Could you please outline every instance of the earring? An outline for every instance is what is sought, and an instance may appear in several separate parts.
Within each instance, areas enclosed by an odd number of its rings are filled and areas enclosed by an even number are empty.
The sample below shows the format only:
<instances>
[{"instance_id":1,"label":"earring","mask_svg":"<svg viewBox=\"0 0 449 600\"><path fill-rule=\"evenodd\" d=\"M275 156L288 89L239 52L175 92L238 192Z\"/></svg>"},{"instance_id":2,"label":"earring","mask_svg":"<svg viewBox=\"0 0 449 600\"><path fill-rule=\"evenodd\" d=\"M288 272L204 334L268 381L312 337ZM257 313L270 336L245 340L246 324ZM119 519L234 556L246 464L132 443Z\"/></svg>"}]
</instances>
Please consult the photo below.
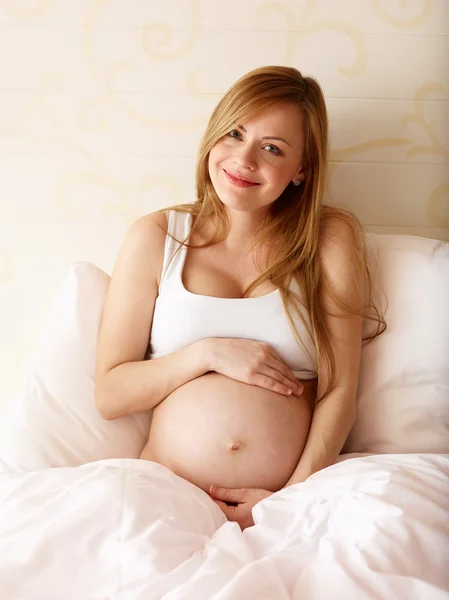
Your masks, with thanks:
<instances>
[{"instance_id":1,"label":"earring","mask_svg":"<svg viewBox=\"0 0 449 600\"><path fill-rule=\"evenodd\" d=\"M294 182L294 186L300 186L302 182L302 180L295 180Z\"/></svg>"}]
</instances>

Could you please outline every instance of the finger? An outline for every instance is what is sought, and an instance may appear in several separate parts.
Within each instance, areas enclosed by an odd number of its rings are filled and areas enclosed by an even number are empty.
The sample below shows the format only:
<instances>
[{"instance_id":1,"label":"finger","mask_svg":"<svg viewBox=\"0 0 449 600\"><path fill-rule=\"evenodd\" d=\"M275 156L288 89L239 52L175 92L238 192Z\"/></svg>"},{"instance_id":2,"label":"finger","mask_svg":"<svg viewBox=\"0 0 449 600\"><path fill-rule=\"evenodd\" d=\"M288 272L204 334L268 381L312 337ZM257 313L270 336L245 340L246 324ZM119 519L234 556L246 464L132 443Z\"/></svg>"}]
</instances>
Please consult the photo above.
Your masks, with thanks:
<instances>
[{"instance_id":1,"label":"finger","mask_svg":"<svg viewBox=\"0 0 449 600\"><path fill-rule=\"evenodd\" d=\"M304 387L298 380L289 367L272 346L268 344L264 344L268 353L269 357L266 361L266 364L277 373L273 376L273 372L263 373L288 386L294 394L299 396L304 391Z\"/></svg>"},{"instance_id":2,"label":"finger","mask_svg":"<svg viewBox=\"0 0 449 600\"><path fill-rule=\"evenodd\" d=\"M288 374L288 376L293 378L296 379L295 376L291 370L285 362L276 351L273 347L270 347L269 352L269 353L277 363L278 364L279 364L281 369L284 374Z\"/></svg>"},{"instance_id":3,"label":"finger","mask_svg":"<svg viewBox=\"0 0 449 600\"><path fill-rule=\"evenodd\" d=\"M228 506L225 502L212 498L212 499L219 507L225 515L228 520L231 521L235 520L235 511L236 507L230 506Z\"/></svg>"},{"instance_id":4,"label":"finger","mask_svg":"<svg viewBox=\"0 0 449 600\"><path fill-rule=\"evenodd\" d=\"M251 510L245 509L242 504L241 504L236 507L230 507L220 501L216 501L219 505L221 509L225 514L228 521L232 522L236 522L240 527L243 531L247 527L254 525L253 517Z\"/></svg>"},{"instance_id":5,"label":"finger","mask_svg":"<svg viewBox=\"0 0 449 600\"><path fill-rule=\"evenodd\" d=\"M290 381L287 385L283 384L269 376L261 373L257 373L252 376L250 381L251 385L255 385L262 388L275 392L279 393L285 396L290 396L293 392L293 385Z\"/></svg>"},{"instance_id":6,"label":"finger","mask_svg":"<svg viewBox=\"0 0 449 600\"><path fill-rule=\"evenodd\" d=\"M292 371L285 362L273 348L271 348L270 353L272 359L269 364L275 365L278 370L293 381L297 381L296 377Z\"/></svg>"},{"instance_id":7,"label":"finger","mask_svg":"<svg viewBox=\"0 0 449 600\"><path fill-rule=\"evenodd\" d=\"M227 502L244 502L248 493L247 489L234 489L219 487L211 485L209 489L209 494L214 498Z\"/></svg>"},{"instance_id":8,"label":"finger","mask_svg":"<svg viewBox=\"0 0 449 600\"><path fill-rule=\"evenodd\" d=\"M291 370L272 347L270 347L270 353L273 358L268 364L273 368L278 371L290 381L295 385L294 390L300 393L304 390L304 385L300 384L298 380Z\"/></svg>"},{"instance_id":9,"label":"finger","mask_svg":"<svg viewBox=\"0 0 449 600\"><path fill-rule=\"evenodd\" d=\"M250 385L257 385L262 388L269 390L272 392L276 392L285 396L289 396L293 393L297 396L301 396L302 390L300 394L298 387L290 381L287 384L281 383L272 377L259 372L252 375L249 381Z\"/></svg>"},{"instance_id":10,"label":"finger","mask_svg":"<svg viewBox=\"0 0 449 600\"><path fill-rule=\"evenodd\" d=\"M281 373L277 370L268 365L263 368L263 374L268 376L282 384L286 386L287 389L291 389L294 394L300 396L303 392L304 388L293 375L295 381L293 381L286 376Z\"/></svg>"}]
</instances>

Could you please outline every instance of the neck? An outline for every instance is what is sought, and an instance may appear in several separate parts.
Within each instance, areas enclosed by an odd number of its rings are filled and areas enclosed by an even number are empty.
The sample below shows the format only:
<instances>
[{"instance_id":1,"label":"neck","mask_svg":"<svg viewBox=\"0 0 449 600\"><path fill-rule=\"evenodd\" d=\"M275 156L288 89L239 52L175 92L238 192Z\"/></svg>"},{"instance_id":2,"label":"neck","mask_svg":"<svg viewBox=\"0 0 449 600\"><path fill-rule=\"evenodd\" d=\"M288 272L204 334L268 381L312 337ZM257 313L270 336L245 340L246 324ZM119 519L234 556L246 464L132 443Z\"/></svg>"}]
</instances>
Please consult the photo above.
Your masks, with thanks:
<instances>
[{"instance_id":1,"label":"neck","mask_svg":"<svg viewBox=\"0 0 449 600\"><path fill-rule=\"evenodd\" d=\"M227 238L223 241L223 245L232 252L248 252L254 244L255 238L266 213L265 211L251 212L236 211L227 209L227 214L230 221L230 229Z\"/></svg>"}]
</instances>

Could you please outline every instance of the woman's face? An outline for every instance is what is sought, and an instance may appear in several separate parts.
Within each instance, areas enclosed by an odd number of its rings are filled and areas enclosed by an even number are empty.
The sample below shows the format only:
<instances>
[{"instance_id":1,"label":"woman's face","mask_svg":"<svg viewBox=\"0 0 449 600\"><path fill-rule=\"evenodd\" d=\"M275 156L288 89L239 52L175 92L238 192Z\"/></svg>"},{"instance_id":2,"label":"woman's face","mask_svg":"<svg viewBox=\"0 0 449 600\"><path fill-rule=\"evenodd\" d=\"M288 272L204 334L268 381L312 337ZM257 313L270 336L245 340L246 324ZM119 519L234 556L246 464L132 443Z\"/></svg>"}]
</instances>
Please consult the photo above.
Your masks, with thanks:
<instances>
[{"instance_id":1,"label":"woman's face","mask_svg":"<svg viewBox=\"0 0 449 600\"><path fill-rule=\"evenodd\" d=\"M228 208L239 211L256 211L269 206L279 197L290 182L299 179L303 180L302 161L304 143L303 114L293 103L280 103L263 111L256 117L244 123L236 123L235 128L218 141L210 152L208 165L210 177L218 197Z\"/></svg>"}]
</instances>

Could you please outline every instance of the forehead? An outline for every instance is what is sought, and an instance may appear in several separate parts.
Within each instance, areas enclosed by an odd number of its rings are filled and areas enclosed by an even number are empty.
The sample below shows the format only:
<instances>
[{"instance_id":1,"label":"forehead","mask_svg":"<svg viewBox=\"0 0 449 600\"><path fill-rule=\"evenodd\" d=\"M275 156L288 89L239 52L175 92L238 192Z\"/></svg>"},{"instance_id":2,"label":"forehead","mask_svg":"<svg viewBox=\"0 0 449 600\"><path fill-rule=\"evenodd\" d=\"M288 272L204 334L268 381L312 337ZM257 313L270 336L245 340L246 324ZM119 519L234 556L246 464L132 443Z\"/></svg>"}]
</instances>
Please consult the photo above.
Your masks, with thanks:
<instances>
[{"instance_id":1,"label":"forehead","mask_svg":"<svg viewBox=\"0 0 449 600\"><path fill-rule=\"evenodd\" d=\"M264 109L255 116L244 120L238 124L248 129L252 128L258 131L263 135L280 135L282 133L302 132L303 128L303 113L301 109L292 103L278 103Z\"/></svg>"}]
</instances>

